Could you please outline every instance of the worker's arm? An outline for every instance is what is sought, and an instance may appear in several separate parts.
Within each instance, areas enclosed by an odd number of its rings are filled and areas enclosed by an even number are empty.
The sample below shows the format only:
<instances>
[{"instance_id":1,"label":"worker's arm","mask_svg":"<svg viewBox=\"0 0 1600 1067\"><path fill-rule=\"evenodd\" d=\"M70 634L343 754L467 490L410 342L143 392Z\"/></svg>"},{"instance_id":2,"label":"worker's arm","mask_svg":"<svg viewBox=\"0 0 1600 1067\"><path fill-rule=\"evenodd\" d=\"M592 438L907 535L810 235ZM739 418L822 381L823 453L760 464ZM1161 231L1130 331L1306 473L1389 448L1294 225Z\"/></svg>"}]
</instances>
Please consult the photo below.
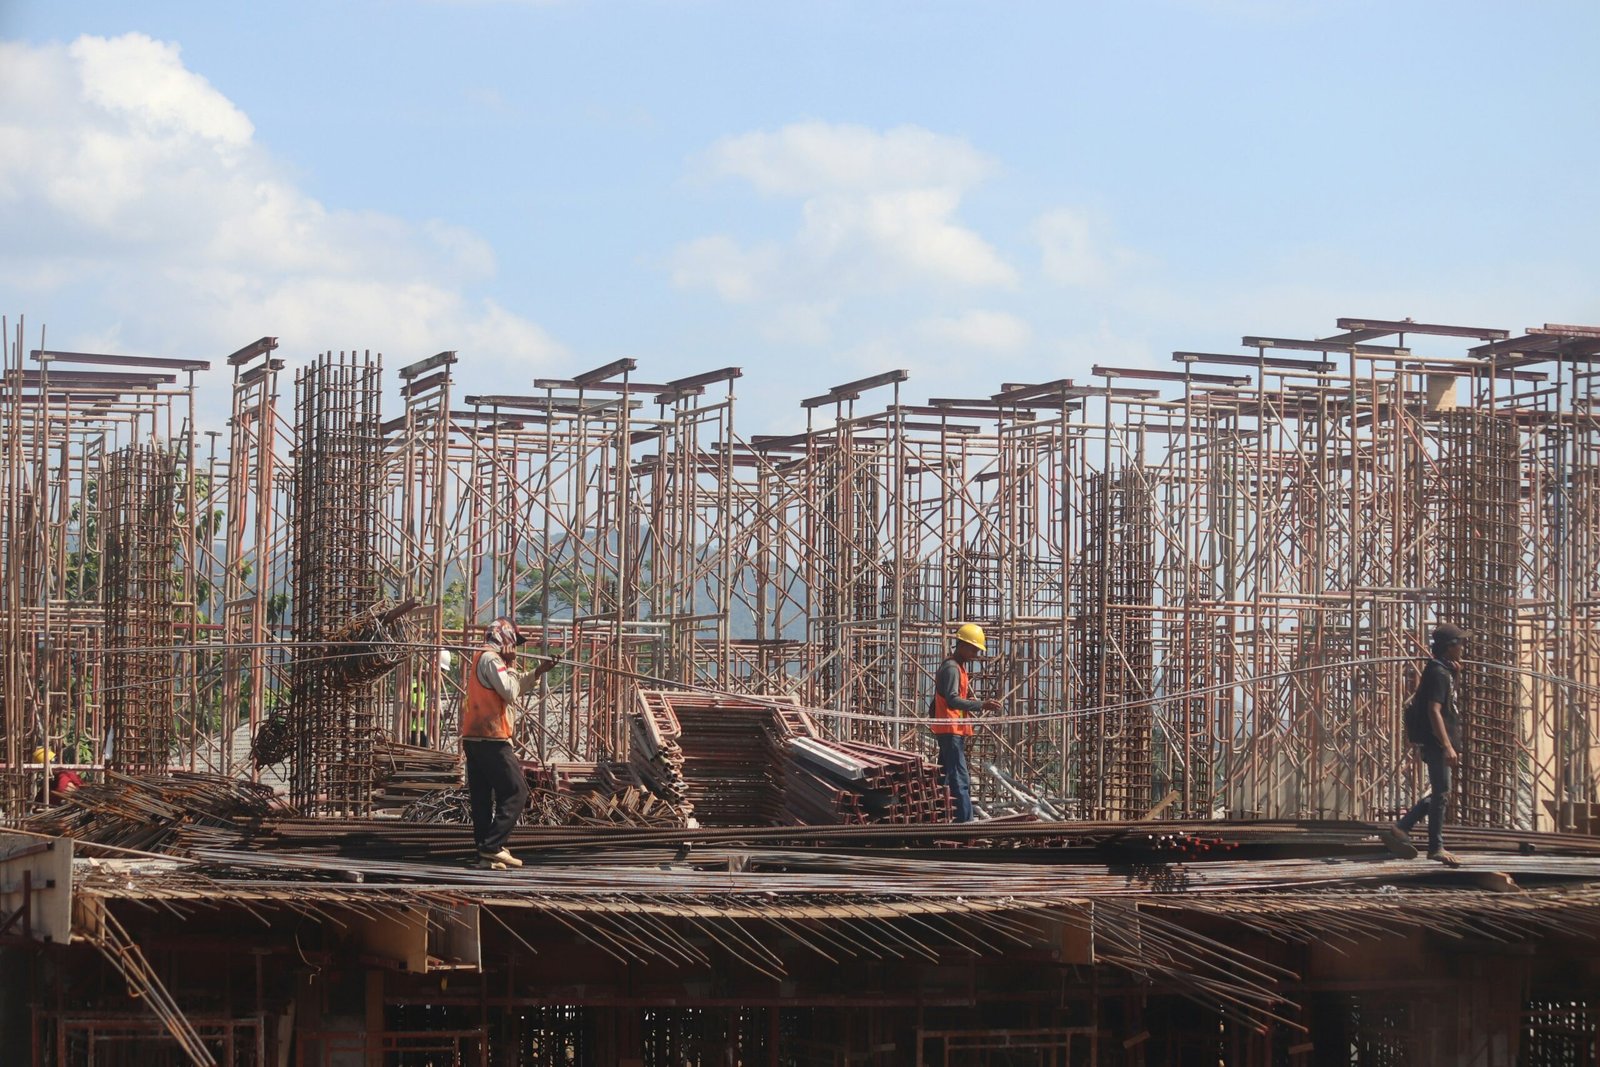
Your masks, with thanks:
<instances>
[{"instance_id":1,"label":"worker's arm","mask_svg":"<svg viewBox=\"0 0 1600 1067\"><path fill-rule=\"evenodd\" d=\"M959 696L959 669L953 661L947 660L940 666L935 679L935 694L943 697L948 707L970 714L974 714L984 709L983 702L972 698L963 698Z\"/></svg>"},{"instance_id":2,"label":"worker's arm","mask_svg":"<svg viewBox=\"0 0 1600 1067\"><path fill-rule=\"evenodd\" d=\"M550 656L530 670L513 672L517 678L519 694L526 696L533 692L535 686L540 679L553 670L559 660L559 656Z\"/></svg>"},{"instance_id":3,"label":"worker's arm","mask_svg":"<svg viewBox=\"0 0 1600 1067\"><path fill-rule=\"evenodd\" d=\"M1443 752L1448 765L1455 766L1458 760L1458 756L1454 748L1447 731L1442 716L1442 703L1438 701L1431 701L1429 707L1429 714L1433 733Z\"/></svg>"}]
</instances>

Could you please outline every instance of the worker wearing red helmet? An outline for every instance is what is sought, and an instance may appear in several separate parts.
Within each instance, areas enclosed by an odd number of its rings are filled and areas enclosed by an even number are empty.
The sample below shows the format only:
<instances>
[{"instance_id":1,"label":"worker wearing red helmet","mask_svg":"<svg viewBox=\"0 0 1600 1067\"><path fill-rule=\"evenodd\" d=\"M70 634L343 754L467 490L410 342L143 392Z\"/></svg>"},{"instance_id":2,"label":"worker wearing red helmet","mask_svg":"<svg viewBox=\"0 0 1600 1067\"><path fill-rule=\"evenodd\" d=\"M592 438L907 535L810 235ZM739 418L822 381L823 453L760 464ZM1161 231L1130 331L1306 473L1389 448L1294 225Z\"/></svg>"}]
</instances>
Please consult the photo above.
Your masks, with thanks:
<instances>
[{"instance_id":1,"label":"worker wearing red helmet","mask_svg":"<svg viewBox=\"0 0 1600 1067\"><path fill-rule=\"evenodd\" d=\"M933 721L931 728L938 744L941 777L952 798L955 822L968 822L973 818L970 779L966 750L966 738L974 733L969 716L981 711L988 712L999 710L1001 703L993 699L980 701L971 697L967 665L987 650L983 628L974 623L967 623L958 629L953 650L936 671L934 696L929 706Z\"/></svg>"},{"instance_id":2,"label":"worker wearing red helmet","mask_svg":"<svg viewBox=\"0 0 1600 1067\"><path fill-rule=\"evenodd\" d=\"M523 866L505 847L529 797L525 775L512 747L512 708L540 677L556 665L551 659L529 672L513 669L517 648L526 641L511 618L499 617L486 626L483 645L473 656L465 677L465 704L462 716L462 736L474 836L480 867L492 870Z\"/></svg>"}]
</instances>

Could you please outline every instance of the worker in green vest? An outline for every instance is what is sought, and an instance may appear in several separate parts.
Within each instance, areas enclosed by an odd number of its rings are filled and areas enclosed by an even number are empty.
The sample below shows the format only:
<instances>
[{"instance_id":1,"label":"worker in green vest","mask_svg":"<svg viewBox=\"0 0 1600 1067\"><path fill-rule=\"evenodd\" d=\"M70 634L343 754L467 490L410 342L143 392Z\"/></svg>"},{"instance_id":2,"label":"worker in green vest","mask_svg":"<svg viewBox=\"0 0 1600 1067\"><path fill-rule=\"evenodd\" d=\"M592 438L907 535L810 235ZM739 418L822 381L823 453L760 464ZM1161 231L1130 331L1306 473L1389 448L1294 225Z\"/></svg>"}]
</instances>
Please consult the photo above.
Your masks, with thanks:
<instances>
[{"instance_id":1,"label":"worker in green vest","mask_svg":"<svg viewBox=\"0 0 1600 1067\"><path fill-rule=\"evenodd\" d=\"M413 678L411 685L412 710L408 740L411 745L429 748L430 740L427 729L428 696L426 686L420 676Z\"/></svg>"}]
</instances>

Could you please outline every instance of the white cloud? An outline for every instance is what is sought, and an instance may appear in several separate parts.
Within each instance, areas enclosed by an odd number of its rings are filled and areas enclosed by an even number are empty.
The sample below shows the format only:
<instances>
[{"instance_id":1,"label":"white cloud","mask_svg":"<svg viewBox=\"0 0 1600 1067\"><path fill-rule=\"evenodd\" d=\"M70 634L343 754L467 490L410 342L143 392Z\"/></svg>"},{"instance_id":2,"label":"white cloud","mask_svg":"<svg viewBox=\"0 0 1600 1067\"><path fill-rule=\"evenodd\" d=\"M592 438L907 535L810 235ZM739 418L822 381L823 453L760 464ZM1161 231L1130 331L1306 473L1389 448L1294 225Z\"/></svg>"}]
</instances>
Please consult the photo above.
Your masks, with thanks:
<instances>
[{"instance_id":1,"label":"white cloud","mask_svg":"<svg viewBox=\"0 0 1600 1067\"><path fill-rule=\"evenodd\" d=\"M132 129L155 137L170 134L183 138L212 143L216 148L241 148L250 142L254 129L247 117L203 78L182 67L178 46L135 34L114 39L81 37L68 46L67 53L77 66L84 100L113 115L126 116Z\"/></svg>"},{"instance_id":2,"label":"white cloud","mask_svg":"<svg viewBox=\"0 0 1600 1067\"><path fill-rule=\"evenodd\" d=\"M1058 208L1045 213L1035 220L1031 232L1041 248L1041 266L1045 276L1058 284L1077 287L1105 285L1134 260L1131 254L1110 244L1101 234L1097 225L1084 213L1068 208Z\"/></svg>"},{"instance_id":3,"label":"white cloud","mask_svg":"<svg viewBox=\"0 0 1600 1067\"><path fill-rule=\"evenodd\" d=\"M997 170L994 162L963 140L909 125L881 132L857 125L810 122L725 138L712 146L702 161L702 171L711 177L741 179L764 194L799 201L797 229L787 241L746 245L727 235L705 236L680 245L669 260L673 280L679 287L709 289L728 302L766 301L775 320L811 316L814 336L825 337L826 319L853 298L934 288L959 289L1014 286L1018 273L981 235L957 219L963 196ZM815 309L828 309L819 321Z\"/></svg>"},{"instance_id":4,"label":"white cloud","mask_svg":"<svg viewBox=\"0 0 1600 1067\"><path fill-rule=\"evenodd\" d=\"M757 132L721 139L707 154L708 165L715 174L745 178L763 192L804 198L820 194L878 192L920 188L940 188L961 191L975 186L995 171L994 163L960 138L942 135L914 126L903 126L881 133L860 125L807 122L790 125L775 132Z\"/></svg>"},{"instance_id":5,"label":"white cloud","mask_svg":"<svg viewBox=\"0 0 1600 1067\"><path fill-rule=\"evenodd\" d=\"M756 297L764 288L768 277L777 265L778 251L773 245L744 249L731 238L720 234L697 239L679 246L670 258L673 283L684 288L710 288L727 302L744 302Z\"/></svg>"},{"instance_id":6,"label":"white cloud","mask_svg":"<svg viewBox=\"0 0 1600 1067\"><path fill-rule=\"evenodd\" d=\"M1018 275L978 234L951 221L959 197L952 189L920 188L872 193L863 197L829 196L806 201L803 225L797 244L816 264L854 262L858 268L853 275L885 277L881 272L888 270L888 279L921 279L974 287L1011 285Z\"/></svg>"},{"instance_id":7,"label":"white cloud","mask_svg":"<svg viewBox=\"0 0 1600 1067\"><path fill-rule=\"evenodd\" d=\"M960 315L930 319L920 324L918 331L922 336L933 341L1001 352L1015 351L1025 346L1031 338L1031 329L1025 321L1009 313L988 310L972 309Z\"/></svg>"},{"instance_id":8,"label":"white cloud","mask_svg":"<svg viewBox=\"0 0 1600 1067\"><path fill-rule=\"evenodd\" d=\"M562 347L537 325L470 291L496 273L493 249L479 234L439 221L413 222L381 213L331 208L301 190L259 142L249 118L204 78L184 67L178 46L130 33L116 38L81 37L68 46L0 43L0 244L8 250L0 277L37 297L70 291L78 319L51 332L119 339L142 348L212 355L267 332L282 337L286 355L342 346L369 347L405 361L444 348L479 347L532 368L560 356Z\"/></svg>"}]
</instances>

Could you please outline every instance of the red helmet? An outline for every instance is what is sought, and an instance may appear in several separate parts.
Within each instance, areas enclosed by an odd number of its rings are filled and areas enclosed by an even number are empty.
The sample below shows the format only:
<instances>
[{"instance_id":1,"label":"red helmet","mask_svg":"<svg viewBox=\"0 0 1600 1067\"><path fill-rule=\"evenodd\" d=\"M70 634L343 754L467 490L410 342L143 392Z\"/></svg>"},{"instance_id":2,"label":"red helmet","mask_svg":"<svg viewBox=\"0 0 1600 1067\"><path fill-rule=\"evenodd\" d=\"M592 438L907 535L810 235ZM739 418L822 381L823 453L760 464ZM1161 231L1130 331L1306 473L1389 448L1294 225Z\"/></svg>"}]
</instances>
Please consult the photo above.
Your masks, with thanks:
<instances>
[{"instance_id":1,"label":"red helmet","mask_svg":"<svg viewBox=\"0 0 1600 1067\"><path fill-rule=\"evenodd\" d=\"M495 619L486 627L484 635L485 642L496 647L502 652L510 652L518 646L525 643L526 639L520 632L515 622L510 618L502 616Z\"/></svg>"}]
</instances>

